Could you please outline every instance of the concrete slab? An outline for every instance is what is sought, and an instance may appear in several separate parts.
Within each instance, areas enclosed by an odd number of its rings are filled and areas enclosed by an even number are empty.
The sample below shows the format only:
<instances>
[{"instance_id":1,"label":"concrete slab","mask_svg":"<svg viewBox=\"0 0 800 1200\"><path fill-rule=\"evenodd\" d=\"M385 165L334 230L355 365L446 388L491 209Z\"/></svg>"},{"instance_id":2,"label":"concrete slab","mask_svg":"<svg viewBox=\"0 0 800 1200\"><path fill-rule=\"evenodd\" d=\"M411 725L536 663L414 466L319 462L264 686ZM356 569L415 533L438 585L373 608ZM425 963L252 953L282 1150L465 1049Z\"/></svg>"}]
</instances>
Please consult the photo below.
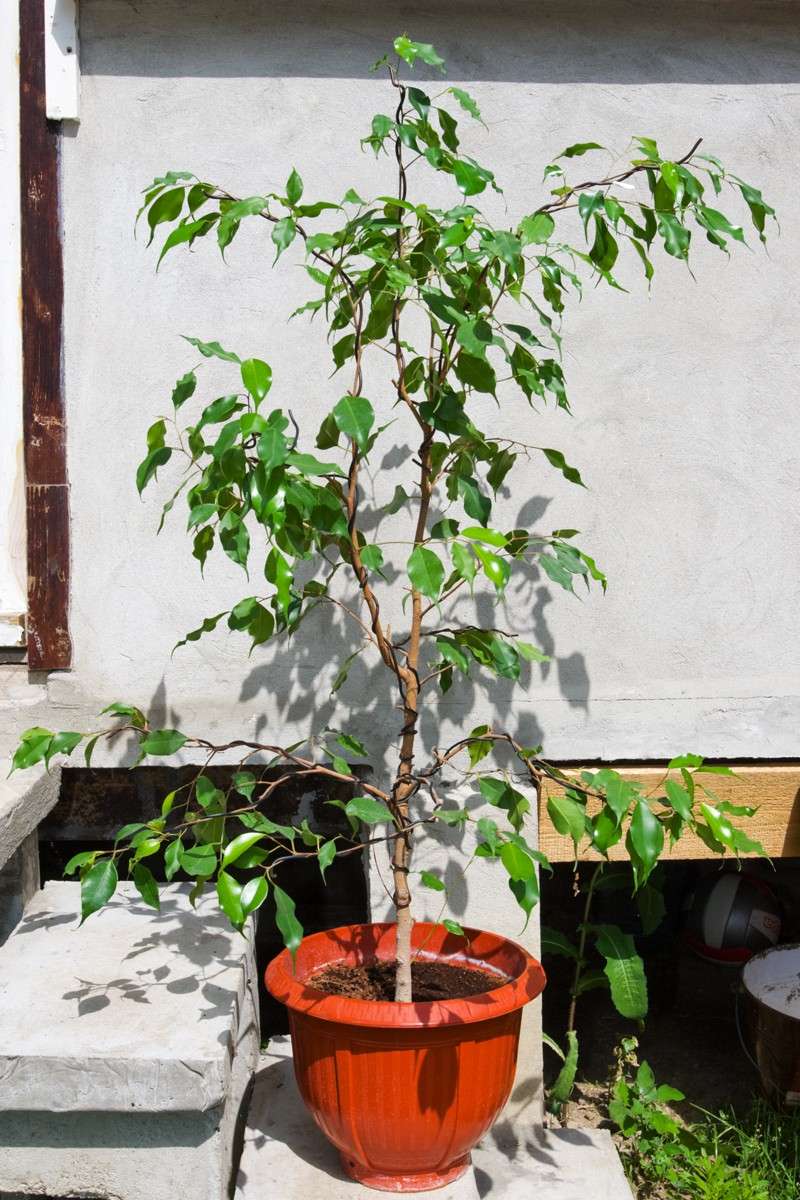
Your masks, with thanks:
<instances>
[{"instance_id":1,"label":"concrete slab","mask_svg":"<svg viewBox=\"0 0 800 1200\"><path fill-rule=\"evenodd\" d=\"M174 1200L191 1180L193 1200L229 1200L259 1043L252 942L232 932L210 896L192 910L185 885L166 888L160 913L125 898L131 886L123 883L120 897L77 931L78 884L54 883L37 895L0 953L0 1196L94 1196L109 1200Z\"/></svg>"},{"instance_id":2,"label":"concrete slab","mask_svg":"<svg viewBox=\"0 0 800 1200\"><path fill-rule=\"evenodd\" d=\"M379 1193L353 1182L343 1174L337 1153L309 1117L297 1090L293 1074L289 1038L272 1039L269 1054L262 1056L249 1113L234 1200L305 1200L309 1197L323 1197L327 1200L374 1200ZM593 1200L631 1200L631 1193L610 1135L605 1131L566 1130L548 1131L503 1119L473 1154L473 1168L461 1180L443 1189L416 1194L420 1200L527 1200L535 1193L552 1200L585 1200L589 1191Z\"/></svg>"},{"instance_id":3,"label":"concrete slab","mask_svg":"<svg viewBox=\"0 0 800 1200\"><path fill-rule=\"evenodd\" d=\"M160 913L131 898L137 895L131 883L122 883L110 905L91 917L79 931L79 887L75 883L49 883L34 898L0 953L0 1110L51 1111L205 1111L222 1103L229 1092L232 1050L250 974L251 944L232 930L211 895L201 898L195 911L188 902L189 885L171 885L163 891Z\"/></svg>"}]
</instances>

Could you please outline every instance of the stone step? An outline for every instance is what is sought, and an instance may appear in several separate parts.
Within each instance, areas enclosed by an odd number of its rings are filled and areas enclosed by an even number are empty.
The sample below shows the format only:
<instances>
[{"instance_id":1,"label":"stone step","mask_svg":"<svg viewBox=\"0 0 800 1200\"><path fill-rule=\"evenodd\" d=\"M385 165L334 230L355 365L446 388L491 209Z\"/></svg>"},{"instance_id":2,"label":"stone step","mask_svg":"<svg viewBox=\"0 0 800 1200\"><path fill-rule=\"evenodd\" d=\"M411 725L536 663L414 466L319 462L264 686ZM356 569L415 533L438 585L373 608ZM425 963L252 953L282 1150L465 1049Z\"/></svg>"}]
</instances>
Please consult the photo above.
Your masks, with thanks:
<instances>
[{"instance_id":1,"label":"stone step","mask_svg":"<svg viewBox=\"0 0 800 1200\"><path fill-rule=\"evenodd\" d=\"M302 1103L294 1079L289 1038L274 1038L259 1065L249 1112L234 1200L308 1200L309 1196L331 1200L373 1200L380 1194L345 1177L335 1150L320 1132ZM450 1187L415 1195L420 1200L529 1200L537 1195L550 1200L630 1200L632 1195L610 1135L605 1130L566 1130L549 1131L515 1122L513 1128L502 1119L473 1154L473 1169Z\"/></svg>"},{"instance_id":2,"label":"stone step","mask_svg":"<svg viewBox=\"0 0 800 1200\"><path fill-rule=\"evenodd\" d=\"M189 885L171 885L163 890L160 912L141 903L132 884L122 883L111 903L79 928L80 896L78 883L49 883L30 902L22 919L0 951L0 1194L113 1196L126 1200L174 1200L191 1178L193 1200L227 1200L237 1127L258 1054L259 1032L255 1005L252 939L236 935L218 909L215 896L202 897L195 910L188 901Z\"/></svg>"}]
</instances>

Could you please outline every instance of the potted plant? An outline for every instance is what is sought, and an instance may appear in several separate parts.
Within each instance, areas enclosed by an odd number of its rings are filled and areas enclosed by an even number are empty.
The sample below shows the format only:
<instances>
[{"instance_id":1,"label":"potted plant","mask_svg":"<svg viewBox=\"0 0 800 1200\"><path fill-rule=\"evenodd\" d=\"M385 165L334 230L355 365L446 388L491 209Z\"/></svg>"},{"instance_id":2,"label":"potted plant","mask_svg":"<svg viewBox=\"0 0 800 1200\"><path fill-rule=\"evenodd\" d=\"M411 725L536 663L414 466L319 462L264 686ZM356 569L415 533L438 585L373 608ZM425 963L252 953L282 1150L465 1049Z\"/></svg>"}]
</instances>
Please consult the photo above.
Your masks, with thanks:
<instances>
[{"instance_id":1,"label":"potted plant","mask_svg":"<svg viewBox=\"0 0 800 1200\"><path fill-rule=\"evenodd\" d=\"M84 919L110 900L123 867L148 905L158 906L158 884L146 860L163 852L167 879L184 870L200 890L214 883L221 906L238 929L270 898L287 949L267 969L268 986L290 1009L298 1083L316 1120L339 1149L349 1174L379 1189L411 1191L445 1184L466 1169L471 1148L496 1118L511 1089L521 1010L544 986L543 970L521 947L497 934L463 928L453 920L414 924L411 905L412 841L437 822L463 827L474 815L444 798L442 776L456 764L494 814L477 818L477 855L495 862L527 920L538 899L538 868L548 864L525 834L532 794L518 789L512 769L534 790L545 775L564 789L547 802L555 827L603 855L624 838L639 888L645 885L665 845L690 828L721 853L749 848L725 806L694 792L702 758L679 758L663 795L649 796L611 771L569 778L506 730L484 723L420 763L417 742L430 693L499 677L512 683L545 655L493 615L511 580L537 572L571 593L575 582L606 584L602 571L569 530L501 529L491 514L499 490L526 486L519 464L546 463L579 487L582 478L560 450L535 444L519 420L520 438L494 435L492 412L516 402L570 409L559 355L561 311L584 277L617 289L614 267L621 251L637 256L649 282L656 247L687 263L693 230L722 250L745 234L713 204L728 186L745 202L761 241L773 211L758 192L694 146L678 158L665 158L652 138L634 138L634 157L621 170L591 172L589 182L570 184L565 173L574 158L606 153L592 140L568 147L546 167L543 203L505 228L492 225L475 202L486 189L502 190L492 171L460 150L458 114L482 120L476 100L457 86L433 95L403 80L406 67L444 68L434 47L402 36L377 67L387 71L392 111L375 115L361 146L395 161L393 194L366 201L351 188L341 199L309 199L294 168L281 194L238 197L185 171L170 171L147 188L141 210L152 237L167 232L159 256L213 234L224 254L245 219L265 221L276 260L299 249L315 293L301 311L324 314L335 370L330 407L311 445L299 411L268 405L272 376L268 362L188 337L197 354L231 364L231 393L204 402L183 431L178 426L199 385L195 367L174 384L171 416L152 423L137 480L139 493L174 456L186 458L186 470L163 512L185 497L193 552L201 567L216 546L243 568L257 558L267 585L200 623L179 645L196 641L222 623L292 655L291 635L320 607L340 613L354 639L333 685L337 691L356 657L372 653L388 674L401 715L395 770L357 781L347 757L365 759L366 750L352 730L319 730L309 748L238 739L221 746L179 730L153 728L144 713L129 704L110 704L111 727L90 733L29 729L14 756L15 768L69 754L84 740L87 765L99 738L129 732L144 757L190 752L201 761L191 782L166 795L159 819L120 829L113 851L78 853L67 868L80 873ZM291 897L274 880L277 864L315 857L323 875L334 859L376 843L390 850L396 920L303 937ZM269 799L289 774L355 785L350 800L338 799L352 833L323 840L306 822L279 826L269 817ZM403 446L413 443L377 506L366 502L362 479L376 447ZM212 783L207 770L219 755L241 757L227 791ZM432 171L446 206L423 201L418 181ZM401 596L403 629L386 620L388 598ZM440 876L422 871L420 885L443 892ZM391 537L381 538L381 521L392 516Z\"/></svg>"}]
</instances>

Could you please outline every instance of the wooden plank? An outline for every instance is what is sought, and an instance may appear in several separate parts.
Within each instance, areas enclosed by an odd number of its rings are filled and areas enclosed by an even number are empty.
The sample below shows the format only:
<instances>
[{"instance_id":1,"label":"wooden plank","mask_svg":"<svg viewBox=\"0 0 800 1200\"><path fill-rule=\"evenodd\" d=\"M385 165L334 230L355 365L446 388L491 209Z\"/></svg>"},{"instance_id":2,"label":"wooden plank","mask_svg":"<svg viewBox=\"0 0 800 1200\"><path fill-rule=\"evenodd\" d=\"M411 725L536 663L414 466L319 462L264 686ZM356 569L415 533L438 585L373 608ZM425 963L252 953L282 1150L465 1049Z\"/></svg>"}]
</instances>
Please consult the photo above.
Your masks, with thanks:
<instances>
[{"instance_id":1,"label":"wooden plank","mask_svg":"<svg viewBox=\"0 0 800 1200\"><path fill-rule=\"evenodd\" d=\"M751 762L729 763L737 778L708 775L705 784L722 800L759 808L752 819L741 818L736 821L752 837L761 842L769 855L775 858L800 856L800 760L783 760L755 764ZM572 861L574 854L571 840L558 834L548 816L546 802L548 795L559 792L556 785L547 780L542 789L539 806L540 829L539 848L554 862ZM646 792L663 795L662 784L666 774L666 764L603 764L617 770L627 779L644 784ZM700 859L717 857L706 845L693 835L687 834L664 857L676 859ZM620 843L609 851L610 860L623 860L628 857L624 845ZM577 776L582 768L570 764L561 768ZM588 851L580 856L587 859L598 859L596 852ZM597 802L589 801L589 813L597 811ZM599 765L593 764L586 769L597 770Z\"/></svg>"},{"instance_id":2,"label":"wooden plank","mask_svg":"<svg viewBox=\"0 0 800 1200\"><path fill-rule=\"evenodd\" d=\"M71 665L71 648L68 619L69 587L69 504L66 458L66 436L62 376L63 272L59 200L59 130L46 119L44 44L44 6L41 0L20 0L20 149L23 393L23 416L28 537L28 636L29 668L36 670L65 669Z\"/></svg>"}]
</instances>

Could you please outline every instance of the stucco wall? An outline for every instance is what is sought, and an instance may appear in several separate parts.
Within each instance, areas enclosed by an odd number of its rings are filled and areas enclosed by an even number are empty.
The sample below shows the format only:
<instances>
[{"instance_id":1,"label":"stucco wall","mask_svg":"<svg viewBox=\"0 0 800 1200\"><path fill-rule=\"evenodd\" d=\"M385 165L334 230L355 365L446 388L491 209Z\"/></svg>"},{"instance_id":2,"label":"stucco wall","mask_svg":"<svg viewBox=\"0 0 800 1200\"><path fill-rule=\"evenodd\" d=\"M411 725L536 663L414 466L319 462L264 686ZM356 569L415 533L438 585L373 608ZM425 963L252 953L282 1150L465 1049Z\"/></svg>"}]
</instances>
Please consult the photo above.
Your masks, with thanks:
<instances>
[{"instance_id":1,"label":"stucco wall","mask_svg":"<svg viewBox=\"0 0 800 1200\"><path fill-rule=\"evenodd\" d=\"M593 290L567 313L565 360L575 417L510 408L494 419L538 444L562 447L590 485L584 493L536 461L503 503L503 520L543 528L576 527L611 579L608 593L573 599L539 578L514 591L507 616L554 658L514 700L503 684L441 704L423 731L427 746L491 711L554 757L654 757L692 748L713 756L795 755L800 651L796 635L800 564L796 494L800 466L796 334L798 241L793 147L800 131L800 42L795 4L726 3L438 4L286 3L82 0L82 119L63 144L66 293L66 385L72 494L74 671L32 691L28 714L13 704L0 716L5 738L31 715L71 726L114 698L159 706L165 720L211 736L259 731L290 739L314 725L339 724L366 700L368 713L353 725L379 749L398 724L377 711L389 694L376 668L356 665L336 711L327 694L343 629L326 615L308 626L292 651L258 650L248 660L246 639L222 634L169 655L177 637L254 589L228 560L210 559L202 585L177 511L158 540L156 490L138 502L132 480L149 422L168 408L171 385L196 359L180 333L211 339L273 363L275 403L289 403L306 429L316 431L322 409L341 394L315 326L284 318L311 293L292 249L274 274L264 229L244 227L223 266L211 242L170 256L155 276L155 256L131 232L141 186L165 168L185 168L247 194L278 188L296 164L310 196L338 199L348 185L376 195L390 184L390 169L357 149L372 113L388 108L387 88L366 70L400 30L435 43L448 60L449 77L477 95L490 131L470 130L468 148L498 172L512 221L542 202L541 167L568 143L592 137L623 154L632 133L654 134L676 156L702 134L709 149L763 189L782 217L782 237L727 259L698 242L695 280L662 253L649 297L637 266L621 273L632 294ZM397 479L376 461L375 496L387 499ZM201 373L227 389L225 369L204 365ZM365 387L376 405L388 394L378 377ZM486 204L501 221L504 204L490 196Z\"/></svg>"}]
</instances>

